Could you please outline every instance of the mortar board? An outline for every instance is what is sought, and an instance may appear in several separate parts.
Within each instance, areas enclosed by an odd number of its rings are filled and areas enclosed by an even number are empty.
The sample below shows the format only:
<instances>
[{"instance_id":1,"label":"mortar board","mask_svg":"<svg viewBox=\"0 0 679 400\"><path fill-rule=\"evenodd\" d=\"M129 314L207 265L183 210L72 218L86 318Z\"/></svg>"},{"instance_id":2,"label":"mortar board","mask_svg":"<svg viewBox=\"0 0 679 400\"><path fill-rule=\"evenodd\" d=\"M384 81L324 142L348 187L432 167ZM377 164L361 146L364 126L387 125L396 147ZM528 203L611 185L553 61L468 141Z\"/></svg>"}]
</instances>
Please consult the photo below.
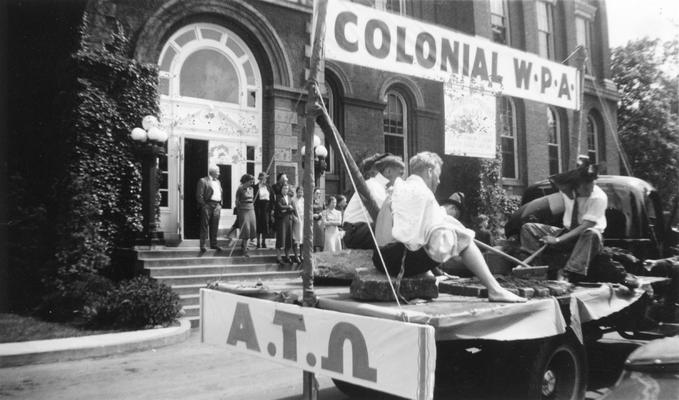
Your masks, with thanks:
<instances>
[{"instance_id":1,"label":"mortar board","mask_svg":"<svg viewBox=\"0 0 679 400\"><path fill-rule=\"evenodd\" d=\"M455 192L450 196L446 199L445 199L440 202L440 205L451 204L456 205L461 211L464 207L464 203L465 197L464 193L460 192Z\"/></svg>"},{"instance_id":2,"label":"mortar board","mask_svg":"<svg viewBox=\"0 0 679 400\"><path fill-rule=\"evenodd\" d=\"M578 167L565 172L553 175L549 177L549 181L555 186L566 185L575 185L581 182L590 182L596 180L598 177L598 165L585 162Z\"/></svg>"}]
</instances>

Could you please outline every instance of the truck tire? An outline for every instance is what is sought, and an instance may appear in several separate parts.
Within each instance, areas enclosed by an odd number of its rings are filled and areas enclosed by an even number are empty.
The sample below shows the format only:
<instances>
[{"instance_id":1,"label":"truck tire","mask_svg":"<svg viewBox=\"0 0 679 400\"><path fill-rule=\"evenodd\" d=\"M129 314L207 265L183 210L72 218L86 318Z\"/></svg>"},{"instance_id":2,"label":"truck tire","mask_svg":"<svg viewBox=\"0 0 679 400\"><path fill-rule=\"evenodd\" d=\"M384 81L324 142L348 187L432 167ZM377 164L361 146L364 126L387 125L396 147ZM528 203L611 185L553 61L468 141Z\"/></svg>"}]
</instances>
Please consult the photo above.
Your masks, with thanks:
<instances>
[{"instance_id":1,"label":"truck tire","mask_svg":"<svg viewBox=\"0 0 679 400\"><path fill-rule=\"evenodd\" d=\"M334 385L343 393L348 396L352 399L366 399L364 400L380 399L385 400L389 399L391 400L400 399L402 398L382 392L367 388L354 384L344 381L338 379L332 378Z\"/></svg>"},{"instance_id":2,"label":"truck tire","mask_svg":"<svg viewBox=\"0 0 679 400\"><path fill-rule=\"evenodd\" d=\"M583 400L586 392L587 368L584 348L571 333L555 337L531 340L511 341L487 341L463 344L459 349L452 345L445 348L437 347L437 367L436 384L437 394L445 394L444 398L476 398L483 392L483 398L503 400ZM455 351L470 346L482 350L471 355Z\"/></svg>"},{"instance_id":3,"label":"truck tire","mask_svg":"<svg viewBox=\"0 0 679 400\"><path fill-rule=\"evenodd\" d=\"M527 389L525 399L553 400L577 400L585 398L587 382L587 366L584 346L575 339L572 334L565 334L543 342L537 347L528 359L530 364L526 378Z\"/></svg>"}]
</instances>

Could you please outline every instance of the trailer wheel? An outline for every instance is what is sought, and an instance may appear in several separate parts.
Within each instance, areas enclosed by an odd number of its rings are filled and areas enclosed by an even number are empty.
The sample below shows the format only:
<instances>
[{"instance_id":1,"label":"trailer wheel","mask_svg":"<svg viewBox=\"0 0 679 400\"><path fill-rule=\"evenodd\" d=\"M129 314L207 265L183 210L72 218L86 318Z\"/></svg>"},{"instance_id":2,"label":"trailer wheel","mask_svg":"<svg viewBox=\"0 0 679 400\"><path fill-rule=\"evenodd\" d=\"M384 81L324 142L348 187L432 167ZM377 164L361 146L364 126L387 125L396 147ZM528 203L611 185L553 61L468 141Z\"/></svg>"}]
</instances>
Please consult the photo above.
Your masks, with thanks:
<instances>
[{"instance_id":1,"label":"trailer wheel","mask_svg":"<svg viewBox=\"0 0 679 400\"><path fill-rule=\"evenodd\" d=\"M584 346L570 335L562 335L556 338L542 342L525 360L528 364L526 365L525 386L520 398L529 399L552 400L576 400L585 398L587 382L587 370Z\"/></svg>"},{"instance_id":2,"label":"trailer wheel","mask_svg":"<svg viewBox=\"0 0 679 400\"><path fill-rule=\"evenodd\" d=\"M382 392L367 388L361 386L337 379L332 378L334 385L343 393L353 399L364 399L368 400L377 399L387 400L388 399L402 399L399 397Z\"/></svg>"}]
</instances>

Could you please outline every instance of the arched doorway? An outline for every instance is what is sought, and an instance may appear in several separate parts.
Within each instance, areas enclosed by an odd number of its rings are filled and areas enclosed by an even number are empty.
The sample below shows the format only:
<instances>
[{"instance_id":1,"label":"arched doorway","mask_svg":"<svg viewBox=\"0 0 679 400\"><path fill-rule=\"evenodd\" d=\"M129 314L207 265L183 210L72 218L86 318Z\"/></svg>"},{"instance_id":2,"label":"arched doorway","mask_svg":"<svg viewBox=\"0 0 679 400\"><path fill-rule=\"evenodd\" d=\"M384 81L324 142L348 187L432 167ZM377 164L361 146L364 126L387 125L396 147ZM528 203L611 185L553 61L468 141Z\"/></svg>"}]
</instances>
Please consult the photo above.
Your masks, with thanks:
<instances>
[{"instance_id":1,"label":"arched doorway","mask_svg":"<svg viewBox=\"0 0 679 400\"><path fill-rule=\"evenodd\" d=\"M161 123L170 135L166 162L162 162L161 194L166 193L161 199L161 228L164 232L175 233L186 239L198 238L198 216L195 198L195 187L198 179L206 175L208 166L213 163L220 168L224 199L220 230L229 227L233 221L233 197L243 174L261 170L262 148L262 80L259 67L249 47L238 35L222 26L208 23L195 23L178 29L165 43L158 62Z\"/></svg>"}]
</instances>

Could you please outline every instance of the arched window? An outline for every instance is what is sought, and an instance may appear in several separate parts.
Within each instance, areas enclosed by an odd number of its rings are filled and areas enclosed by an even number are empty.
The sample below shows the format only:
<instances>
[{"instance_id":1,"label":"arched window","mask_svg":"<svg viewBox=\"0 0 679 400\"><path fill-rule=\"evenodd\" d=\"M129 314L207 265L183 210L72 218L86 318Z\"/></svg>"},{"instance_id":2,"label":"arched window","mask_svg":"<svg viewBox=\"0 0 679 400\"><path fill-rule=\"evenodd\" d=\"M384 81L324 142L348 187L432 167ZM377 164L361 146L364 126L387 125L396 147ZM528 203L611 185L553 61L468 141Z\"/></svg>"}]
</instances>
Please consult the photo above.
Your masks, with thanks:
<instances>
[{"instance_id":1,"label":"arched window","mask_svg":"<svg viewBox=\"0 0 679 400\"><path fill-rule=\"evenodd\" d=\"M598 163L598 138L599 134L598 129L598 125L595 116L590 112L587 118L586 124L587 140L587 154L591 163Z\"/></svg>"},{"instance_id":2,"label":"arched window","mask_svg":"<svg viewBox=\"0 0 679 400\"><path fill-rule=\"evenodd\" d=\"M552 175L561 172L561 128L558 114L551 108L547 108L548 146L549 174Z\"/></svg>"},{"instance_id":3,"label":"arched window","mask_svg":"<svg viewBox=\"0 0 679 400\"><path fill-rule=\"evenodd\" d=\"M507 97L501 97L501 104L500 114L501 122L501 140L502 162L502 177L508 179L518 179L518 163L517 140L517 132L516 109L513 100Z\"/></svg>"},{"instance_id":4,"label":"arched window","mask_svg":"<svg viewBox=\"0 0 679 400\"><path fill-rule=\"evenodd\" d=\"M162 50L159 65L159 95L176 99L183 98L220 103L242 109L261 109L261 79L258 67L254 56L246 44L237 35L221 26L203 23L186 26L173 34Z\"/></svg>"},{"instance_id":5,"label":"arched window","mask_svg":"<svg viewBox=\"0 0 679 400\"><path fill-rule=\"evenodd\" d=\"M384 141L385 145L384 150L395 155L401 156L406 163L408 159L407 145L408 129L408 120L407 122L408 109L407 104L403 96L397 92L392 90L387 92L387 104L383 112L383 125Z\"/></svg>"}]
</instances>

